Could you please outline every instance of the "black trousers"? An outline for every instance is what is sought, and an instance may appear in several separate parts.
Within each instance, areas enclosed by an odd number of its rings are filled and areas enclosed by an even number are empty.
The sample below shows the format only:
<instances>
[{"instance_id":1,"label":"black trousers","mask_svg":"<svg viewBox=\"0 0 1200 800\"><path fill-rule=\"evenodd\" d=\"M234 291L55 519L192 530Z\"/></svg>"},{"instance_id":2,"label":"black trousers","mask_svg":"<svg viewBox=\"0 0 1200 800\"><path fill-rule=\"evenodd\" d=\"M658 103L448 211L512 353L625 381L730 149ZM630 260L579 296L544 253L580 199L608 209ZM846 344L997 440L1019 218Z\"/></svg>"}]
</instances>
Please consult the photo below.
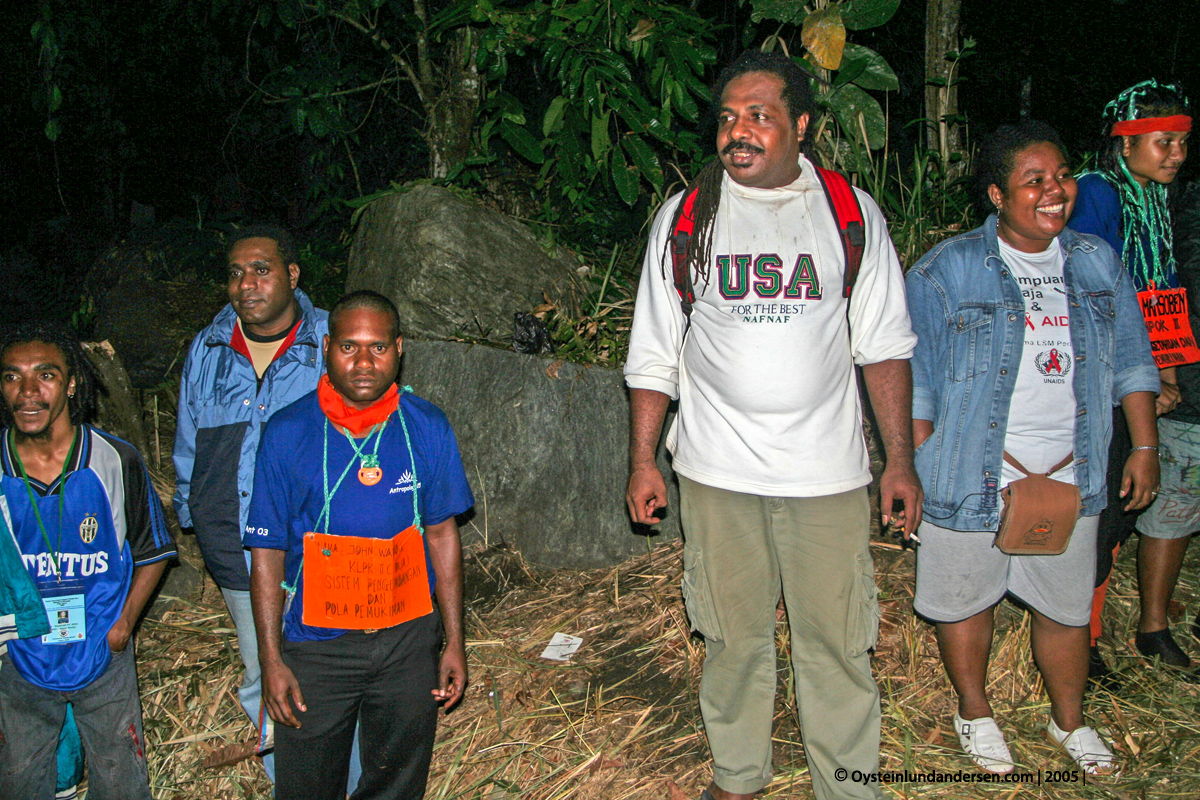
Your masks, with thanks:
<instances>
[{"instance_id":1,"label":"black trousers","mask_svg":"<svg viewBox=\"0 0 1200 800\"><path fill-rule=\"evenodd\" d=\"M436 606L431 614L376 633L349 632L335 639L321 642L284 642L281 657L296 676L308 710L295 712L301 728L275 725L276 795L277 800L344 800L355 726L359 724L362 776L351 800L418 800L424 796L436 727L437 706L431 691L436 688L442 623Z\"/></svg>"},{"instance_id":2,"label":"black trousers","mask_svg":"<svg viewBox=\"0 0 1200 800\"><path fill-rule=\"evenodd\" d=\"M1119 544L1124 545L1135 530L1140 511L1127 512L1122 509L1130 500L1119 496L1125 463L1131 451L1132 444L1131 437L1122 407L1117 406L1113 413L1113 433L1108 455L1107 474L1107 505L1100 515L1097 542L1097 552L1095 585L1099 586L1109 578L1114 565L1112 551Z\"/></svg>"}]
</instances>

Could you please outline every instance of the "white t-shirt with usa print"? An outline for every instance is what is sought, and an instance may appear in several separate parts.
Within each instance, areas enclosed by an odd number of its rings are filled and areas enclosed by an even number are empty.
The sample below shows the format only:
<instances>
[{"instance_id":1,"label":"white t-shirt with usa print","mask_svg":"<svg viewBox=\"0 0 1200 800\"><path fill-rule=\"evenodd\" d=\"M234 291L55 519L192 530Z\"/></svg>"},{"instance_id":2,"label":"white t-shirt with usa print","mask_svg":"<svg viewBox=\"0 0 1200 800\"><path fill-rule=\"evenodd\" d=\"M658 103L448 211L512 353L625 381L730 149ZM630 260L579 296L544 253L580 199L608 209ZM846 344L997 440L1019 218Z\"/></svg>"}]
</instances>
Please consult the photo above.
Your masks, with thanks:
<instances>
[{"instance_id":1,"label":"white t-shirt with usa print","mask_svg":"<svg viewBox=\"0 0 1200 800\"><path fill-rule=\"evenodd\" d=\"M855 189L866 222L866 247L849 308L843 294L844 255L832 211L811 163L801 157L801 176L790 185L774 189L749 189L724 176L707 279L698 278L690 328L684 341L685 320L663 250L680 196L668 201L655 220L640 283L625 374L629 387L659 391L679 400L679 410L667 438L676 472L702 484L765 496L827 496L864 486L871 480L854 365L910 358L916 341L909 322L902 273L882 215L869 195Z\"/></svg>"}]
</instances>

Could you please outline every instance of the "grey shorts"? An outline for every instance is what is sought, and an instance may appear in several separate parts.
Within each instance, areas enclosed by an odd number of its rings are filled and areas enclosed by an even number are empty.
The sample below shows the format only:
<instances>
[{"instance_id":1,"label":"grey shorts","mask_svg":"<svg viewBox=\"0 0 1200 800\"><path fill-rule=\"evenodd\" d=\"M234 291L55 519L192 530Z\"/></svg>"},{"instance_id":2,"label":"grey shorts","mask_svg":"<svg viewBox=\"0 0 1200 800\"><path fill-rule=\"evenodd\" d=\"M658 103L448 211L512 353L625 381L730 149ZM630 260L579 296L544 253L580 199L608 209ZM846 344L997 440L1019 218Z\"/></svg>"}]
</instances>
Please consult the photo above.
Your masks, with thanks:
<instances>
[{"instance_id":1,"label":"grey shorts","mask_svg":"<svg viewBox=\"0 0 1200 800\"><path fill-rule=\"evenodd\" d=\"M994 532L955 532L922 520L918 533L921 541L917 556L914 607L918 614L936 622L959 622L983 611L999 602L1008 593L1048 618L1067 626L1080 627L1089 625L1093 595L1098 515L1079 518L1065 553L1052 556L1015 556L1004 554L993 546Z\"/></svg>"},{"instance_id":2,"label":"grey shorts","mask_svg":"<svg viewBox=\"0 0 1200 800\"><path fill-rule=\"evenodd\" d=\"M1155 500L1138 518L1136 526L1139 533L1156 539L1176 539L1186 537L1200 529L1200 425L1160 418L1158 422L1161 475L1159 494Z\"/></svg>"}]
</instances>

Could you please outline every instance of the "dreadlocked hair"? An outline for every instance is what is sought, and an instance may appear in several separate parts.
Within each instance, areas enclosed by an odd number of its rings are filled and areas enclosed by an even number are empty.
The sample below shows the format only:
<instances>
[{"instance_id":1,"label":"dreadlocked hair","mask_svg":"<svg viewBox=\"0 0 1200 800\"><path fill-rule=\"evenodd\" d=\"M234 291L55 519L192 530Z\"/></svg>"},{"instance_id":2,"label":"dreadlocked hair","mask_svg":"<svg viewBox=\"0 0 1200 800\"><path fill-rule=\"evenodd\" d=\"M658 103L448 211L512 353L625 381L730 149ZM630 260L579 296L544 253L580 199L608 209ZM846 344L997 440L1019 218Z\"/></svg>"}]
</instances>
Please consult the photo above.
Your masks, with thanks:
<instances>
[{"instance_id":1,"label":"dreadlocked hair","mask_svg":"<svg viewBox=\"0 0 1200 800\"><path fill-rule=\"evenodd\" d=\"M709 265L712 261L712 235L716 214L719 206L724 169L719 159L714 159L708 163L686 189L680 199L680 206L695 189L696 195L693 205L694 230L688 239L684 257L684 268L702 280L707 280ZM672 262L671 252L674 229L667 236L661 263L665 271L665 265Z\"/></svg>"},{"instance_id":2,"label":"dreadlocked hair","mask_svg":"<svg viewBox=\"0 0 1200 800\"><path fill-rule=\"evenodd\" d=\"M782 80L780 98L787 109L790 121L794 125L802 114L814 115L818 109L810 82L810 76L790 58L781 53L749 49L720 71L713 87L707 123L715 128L725 90L729 83L742 75L753 72L767 72ZM696 190L692 211L694 227L686 248L683 267L701 280L707 280L712 257L713 224L719 207L724 169L719 158L708 163L685 190L680 203ZM663 268L671 261L672 230L668 236L662 260ZM800 143L800 152L809 158L812 154L810 137L805 137Z\"/></svg>"},{"instance_id":3,"label":"dreadlocked hair","mask_svg":"<svg viewBox=\"0 0 1200 800\"><path fill-rule=\"evenodd\" d=\"M1107 105L1102 115L1101 142L1096 173L1114 188L1120 200L1122 218L1121 229L1124 240L1122 260L1133 276L1137 290L1143 289L1152 282L1160 286L1167 286L1167 278L1174 270L1173 241L1166 186L1150 180L1144 188L1130 173L1123 157L1124 136L1112 136L1113 125L1117 122L1190 113L1190 105L1179 83L1160 83L1153 78L1128 87Z\"/></svg>"},{"instance_id":4,"label":"dreadlocked hair","mask_svg":"<svg viewBox=\"0 0 1200 800\"><path fill-rule=\"evenodd\" d=\"M62 354L67 370L67 381L74 377L75 383L74 395L68 398L68 413L73 425L94 421L97 412L98 395L102 388L95 370L76 337L60 326L53 326L43 322L25 322L5 328L0 335L0 363L12 347L23 344L38 342L54 346ZM11 428L15 422L7 402L0 404L0 425Z\"/></svg>"}]
</instances>

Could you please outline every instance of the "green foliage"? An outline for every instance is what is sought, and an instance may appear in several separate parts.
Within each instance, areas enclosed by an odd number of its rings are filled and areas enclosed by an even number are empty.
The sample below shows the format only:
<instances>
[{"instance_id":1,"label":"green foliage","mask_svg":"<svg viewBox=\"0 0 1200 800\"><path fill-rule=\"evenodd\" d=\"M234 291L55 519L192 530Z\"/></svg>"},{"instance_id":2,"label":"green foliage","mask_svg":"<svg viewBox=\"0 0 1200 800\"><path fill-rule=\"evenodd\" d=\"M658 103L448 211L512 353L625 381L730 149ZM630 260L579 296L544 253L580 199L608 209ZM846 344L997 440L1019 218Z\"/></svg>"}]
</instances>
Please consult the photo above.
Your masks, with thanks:
<instances>
[{"instance_id":1,"label":"green foliage","mask_svg":"<svg viewBox=\"0 0 1200 800\"><path fill-rule=\"evenodd\" d=\"M580 281L572 300L560 304L544 303L533 310L534 315L544 320L550 333L554 356L571 362L617 366L623 363L627 355L637 276L640 263L636 249L625 254L619 246L610 253L606 267L603 272L587 266L581 269Z\"/></svg>"},{"instance_id":2,"label":"green foliage","mask_svg":"<svg viewBox=\"0 0 1200 800\"><path fill-rule=\"evenodd\" d=\"M89 292L85 291L79 295L79 306L72 314L68 323L73 332L81 338L91 336L98 315L94 298Z\"/></svg>"},{"instance_id":3,"label":"green foliage","mask_svg":"<svg viewBox=\"0 0 1200 800\"><path fill-rule=\"evenodd\" d=\"M795 0L751 0L753 22L777 21L781 26L764 41L764 49L779 47L790 52L789 42L796 26L800 27L801 43L806 51L803 64L814 75L817 100L822 112L809 126L818 138L817 145L827 164L851 172L869 169L870 151L881 149L887 142L887 121L879 102L867 92L896 90L900 86L896 74L880 54L862 45L846 42L847 30L860 30L881 25L892 19L900 0L849 0L825 3L813 10Z\"/></svg>"},{"instance_id":4,"label":"green foliage","mask_svg":"<svg viewBox=\"0 0 1200 800\"><path fill-rule=\"evenodd\" d=\"M848 0L840 4L841 18L848 29L858 30L881 26L890 20L900 6L900 0Z\"/></svg>"},{"instance_id":5,"label":"green foliage","mask_svg":"<svg viewBox=\"0 0 1200 800\"><path fill-rule=\"evenodd\" d=\"M447 178L464 186L485 186L498 174L532 175L523 184L542 207L538 217L545 222L594 223L612 202L643 215L664 198L671 164L687 169L702 155L696 129L716 51L718 28L681 0L450 0L433 11L417 0L259 0L251 43L258 48L246 62L257 67L252 78L265 105L279 109L293 134L324 141L325 160L311 164L315 194L340 187L345 198L345 177L333 173L354 166L354 155L363 145L360 127L381 114L395 118L392 127L424 139L432 156L426 177ZM299 42L299 49L285 46L280 29ZM398 175L367 181L367 192ZM467 149L455 149L454 142L470 137Z\"/></svg>"},{"instance_id":6,"label":"green foliage","mask_svg":"<svg viewBox=\"0 0 1200 800\"><path fill-rule=\"evenodd\" d=\"M488 79L488 95L481 107L475 167L492 164L504 155L493 146L497 134L514 154L540 167L537 187L544 195L543 220L556 223L565 212L574 219L585 218L599 205L615 199L633 208L648 190L660 203L664 196L664 162L691 164L701 153L694 131L707 96L706 72L715 61L715 28L686 5L635 0L539 0L514 9L476 0L470 18L491 23L479 42L478 65ZM522 59L533 63L541 82L538 92L518 94L507 87L514 82L511 65Z\"/></svg>"},{"instance_id":7,"label":"green foliage","mask_svg":"<svg viewBox=\"0 0 1200 800\"><path fill-rule=\"evenodd\" d=\"M898 90L899 84L897 76L881 55L863 46L847 43L843 52L843 59L834 81L835 88L851 83L862 89L868 90L887 91Z\"/></svg>"},{"instance_id":8,"label":"green foliage","mask_svg":"<svg viewBox=\"0 0 1200 800\"><path fill-rule=\"evenodd\" d=\"M346 283L349 248L349 239L344 235L335 240L319 239L308 242L298 249L297 262L301 269L300 285L316 306L320 308L330 308L346 291Z\"/></svg>"},{"instance_id":9,"label":"green foliage","mask_svg":"<svg viewBox=\"0 0 1200 800\"><path fill-rule=\"evenodd\" d=\"M955 140L946 136L947 129L968 125L966 115L961 112L953 114L944 114L939 120L930 120L937 128L936 147L940 152L939 156L945 161L959 164L959 171L966 171L968 154L954 149L953 144ZM946 77L928 77L926 81L927 85L942 87L953 87L954 91L967 82L960 68L963 61L973 58L976 53L976 40L967 36L962 43L961 49L948 51L945 58L952 63Z\"/></svg>"},{"instance_id":10,"label":"green foliage","mask_svg":"<svg viewBox=\"0 0 1200 800\"><path fill-rule=\"evenodd\" d=\"M934 152L916 151L908 164L902 164L899 154L877 157L862 175L865 180L862 186L876 200L888 221L889 232L904 269L908 268L940 241L970 229L981 222L972 202L969 179L948 180L946 167Z\"/></svg>"},{"instance_id":11,"label":"green foliage","mask_svg":"<svg viewBox=\"0 0 1200 800\"><path fill-rule=\"evenodd\" d=\"M55 116L62 105L63 97L56 73L56 66L59 59L60 51L57 34L53 25L53 18L50 3L43 0L40 9L40 17L31 26L30 35L38 50L38 61L41 72L44 93L38 99L45 108L47 119L44 130L45 137L52 142L56 141L61 133L61 121Z\"/></svg>"}]
</instances>

